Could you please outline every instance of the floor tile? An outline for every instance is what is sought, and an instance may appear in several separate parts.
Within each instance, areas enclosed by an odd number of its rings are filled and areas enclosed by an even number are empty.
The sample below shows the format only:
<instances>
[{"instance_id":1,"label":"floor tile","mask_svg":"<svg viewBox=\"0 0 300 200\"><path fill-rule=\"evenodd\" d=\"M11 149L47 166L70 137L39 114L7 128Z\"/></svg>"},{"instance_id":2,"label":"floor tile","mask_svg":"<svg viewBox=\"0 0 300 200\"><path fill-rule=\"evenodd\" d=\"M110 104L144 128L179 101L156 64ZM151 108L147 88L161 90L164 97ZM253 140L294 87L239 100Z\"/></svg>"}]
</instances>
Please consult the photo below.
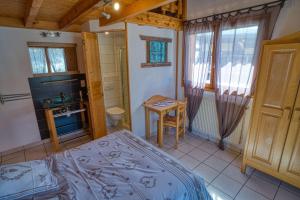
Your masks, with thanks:
<instances>
[{"instance_id":1,"label":"floor tile","mask_svg":"<svg viewBox=\"0 0 300 200\"><path fill-rule=\"evenodd\" d=\"M300 196L290 192L284 189L280 188L279 189L276 195L274 200L300 200Z\"/></svg>"},{"instance_id":2,"label":"floor tile","mask_svg":"<svg viewBox=\"0 0 300 200\"><path fill-rule=\"evenodd\" d=\"M219 189L220 190L233 198L237 195L240 190L242 186L242 184L226 176L221 174L212 182L212 185Z\"/></svg>"},{"instance_id":3,"label":"floor tile","mask_svg":"<svg viewBox=\"0 0 300 200\"><path fill-rule=\"evenodd\" d=\"M63 143L63 147L64 145L67 149L71 149L79 146L87 142L83 141L79 138L77 139L71 140Z\"/></svg>"},{"instance_id":4,"label":"floor tile","mask_svg":"<svg viewBox=\"0 0 300 200\"><path fill-rule=\"evenodd\" d=\"M221 151L223 150L218 150L214 155L219 158L224 160L228 162L232 162L239 154L239 153L227 150Z\"/></svg>"},{"instance_id":5,"label":"floor tile","mask_svg":"<svg viewBox=\"0 0 300 200\"><path fill-rule=\"evenodd\" d=\"M241 167L242 161L242 155L240 155L234 159L231 164L237 167Z\"/></svg>"},{"instance_id":6,"label":"floor tile","mask_svg":"<svg viewBox=\"0 0 300 200\"><path fill-rule=\"evenodd\" d=\"M24 155L20 155L16 157L14 157L10 159L4 161L3 160L1 164L12 164L21 162L25 162L25 155L23 154Z\"/></svg>"},{"instance_id":7,"label":"floor tile","mask_svg":"<svg viewBox=\"0 0 300 200\"><path fill-rule=\"evenodd\" d=\"M189 155L201 162L205 161L211 154L208 153L200 149L196 148L194 149L190 152L187 154Z\"/></svg>"},{"instance_id":8,"label":"floor tile","mask_svg":"<svg viewBox=\"0 0 300 200\"><path fill-rule=\"evenodd\" d=\"M184 153L176 149L170 149L166 152L169 154L174 157L178 159L184 155L186 155Z\"/></svg>"},{"instance_id":9,"label":"floor tile","mask_svg":"<svg viewBox=\"0 0 300 200\"><path fill-rule=\"evenodd\" d=\"M225 168L225 170L221 173L229 177L234 180L238 181L239 183L243 184L248 180L249 176L245 174L241 173L240 168L237 167L232 165L229 165L229 166Z\"/></svg>"},{"instance_id":10,"label":"floor tile","mask_svg":"<svg viewBox=\"0 0 300 200\"><path fill-rule=\"evenodd\" d=\"M219 174L219 172L212 168L202 163L200 165L195 168L194 169L193 171L203 178L203 179L209 183L211 183Z\"/></svg>"},{"instance_id":11,"label":"floor tile","mask_svg":"<svg viewBox=\"0 0 300 200\"><path fill-rule=\"evenodd\" d=\"M188 153L192 151L195 147L191 145L184 143L182 145L181 143L178 147L178 150L184 153Z\"/></svg>"},{"instance_id":12,"label":"floor tile","mask_svg":"<svg viewBox=\"0 0 300 200\"><path fill-rule=\"evenodd\" d=\"M47 156L49 156L55 153L56 153L54 149L52 144L50 143L44 143L44 147L46 151Z\"/></svg>"},{"instance_id":13,"label":"floor tile","mask_svg":"<svg viewBox=\"0 0 300 200\"><path fill-rule=\"evenodd\" d=\"M194 168L198 165L200 164L200 162L188 155L184 155L184 156L180 158L180 162L186 167L189 169L193 169Z\"/></svg>"},{"instance_id":14,"label":"floor tile","mask_svg":"<svg viewBox=\"0 0 300 200\"><path fill-rule=\"evenodd\" d=\"M243 187L236 197L235 200L270 200L268 199L262 195L254 191L247 187Z\"/></svg>"},{"instance_id":15,"label":"floor tile","mask_svg":"<svg viewBox=\"0 0 300 200\"><path fill-rule=\"evenodd\" d=\"M279 185L281 181L278 179L262 172L257 170L255 170L253 174L255 176L269 182L278 186L279 186Z\"/></svg>"},{"instance_id":16,"label":"floor tile","mask_svg":"<svg viewBox=\"0 0 300 200\"><path fill-rule=\"evenodd\" d=\"M198 148L202 149L202 150L207 152L208 153L212 154L219 150L219 149L216 144L208 141L204 141L201 145L198 146Z\"/></svg>"},{"instance_id":17,"label":"floor tile","mask_svg":"<svg viewBox=\"0 0 300 200\"><path fill-rule=\"evenodd\" d=\"M229 164L229 162L227 162L221 159L214 156L212 156L208 158L204 163L209 166L220 172L226 168L226 166L230 165Z\"/></svg>"},{"instance_id":18,"label":"floor tile","mask_svg":"<svg viewBox=\"0 0 300 200\"><path fill-rule=\"evenodd\" d=\"M283 182L281 182L280 188L284 189L298 196L300 196L300 189L293 186L287 183Z\"/></svg>"},{"instance_id":19,"label":"floor tile","mask_svg":"<svg viewBox=\"0 0 300 200\"><path fill-rule=\"evenodd\" d=\"M15 153L20 151L24 151L24 147L22 146L20 147L15 148L2 152L1 153L2 156L6 156L6 155Z\"/></svg>"},{"instance_id":20,"label":"floor tile","mask_svg":"<svg viewBox=\"0 0 300 200\"><path fill-rule=\"evenodd\" d=\"M187 143L196 147L200 146L204 141L203 139L196 137L191 137L189 138L188 138L184 141Z\"/></svg>"},{"instance_id":21,"label":"floor tile","mask_svg":"<svg viewBox=\"0 0 300 200\"><path fill-rule=\"evenodd\" d=\"M269 182L259 178L255 176L251 176L248 180L246 184L246 186L259 193L270 199L273 199L275 195L278 188L278 186L273 184Z\"/></svg>"},{"instance_id":22,"label":"floor tile","mask_svg":"<svg viewBox=\"0 0 300 200\"><path fill-rule=\"evenodd\" d=\"M33 148L27 149L25 151L25 157L26 161L33 160L38 160L43 159L47 156L46 151L43 145L39 145L39 146Z\"/></svg>"},{"instance_id":23,"label":"floor tile","mask_svg":"<svg viewBox=\"0 0 300 200\"><path fill-rule=\"evenodd\" d=\"M213 186L209 185L207 189L213 200L233 200L233 198L232 198L228 195L218 189Z\"/></svg>"},{"instance_id":24,"label":"floor tile","mask_svg":"<svg viewBox=\"0 0 300 200\"><path fill-rule=\"evenodd\" d=\"M24 156L24 150L20 151L13 153L2 156L2 162L3 162L7 160L14 159L12 158L20 157Z\"/></svg>"}]
</instances>

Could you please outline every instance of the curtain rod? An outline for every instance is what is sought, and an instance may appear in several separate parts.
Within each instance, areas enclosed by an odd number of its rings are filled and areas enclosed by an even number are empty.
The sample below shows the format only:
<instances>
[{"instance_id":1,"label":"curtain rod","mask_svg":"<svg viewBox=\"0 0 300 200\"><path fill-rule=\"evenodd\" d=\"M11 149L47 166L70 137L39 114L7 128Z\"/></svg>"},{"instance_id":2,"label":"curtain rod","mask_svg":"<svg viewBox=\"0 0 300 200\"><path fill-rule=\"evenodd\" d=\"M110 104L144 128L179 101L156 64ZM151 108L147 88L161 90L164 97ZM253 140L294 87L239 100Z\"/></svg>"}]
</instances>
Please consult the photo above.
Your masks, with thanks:
<instances>
[{"instance_id":1,"label":"curtain rod","mask_svg":"<svg viewBox=\"0 0 300 200\"><path fill-rule=\"evenodd\" d=\"M252 6L240 9L229 11L221 13L211 15L204 17L197 18L189 20L185 20L184 22L192 22L209 18L214 18L218 16L222 16L226 14L237 13L241 12L242 11L246 11L246 10L250 11L254 9L255 11L261 10L269 7L273 7L278 5L282 8L286 0L278 0L276 1L270 2L263 4ZM259 9L255 9L256 8L261 8Z\"/></svg>"}]
</instances>

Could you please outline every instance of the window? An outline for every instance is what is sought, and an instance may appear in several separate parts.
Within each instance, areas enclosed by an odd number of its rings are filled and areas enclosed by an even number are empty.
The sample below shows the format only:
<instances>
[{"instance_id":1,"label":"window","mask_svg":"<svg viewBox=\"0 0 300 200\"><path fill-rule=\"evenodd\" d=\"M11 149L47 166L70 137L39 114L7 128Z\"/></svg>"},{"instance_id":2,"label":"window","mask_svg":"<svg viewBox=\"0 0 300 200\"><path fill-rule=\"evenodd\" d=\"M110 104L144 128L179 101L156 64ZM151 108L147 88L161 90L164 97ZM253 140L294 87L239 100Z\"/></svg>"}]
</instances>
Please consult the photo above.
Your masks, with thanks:
<instances>
[{"instance_id":1,"label":"window","mask_svg":"<svg viewBox=\"0 0 300 200\"><path fill-rule=\"evenodd\" d=\"M72 72L76 72L78 68L77 67L76 50L75 45L67 44L65 45L59 44L29 43L29 53L32 69L33 74L37 75L46 74L61 73Z\"/></svg>"},{"instance_id":2,"label":"window","mask_svg":"<svg viewBox=\"0 0 300 200\"><path fill-rule=\"evenodd\" d=\"M194 74L193 81L196 82L201 78L198 76L204 76L202 77L205 81L206 88L209 88L211 84L212 74L211 72L212 68L212 55L213 47L211 43L213 36L213 32L207 32L205 33L200 33L196 34L195 57L194 70L198 71L199 70L203 71L201 72L203 73L192 73ZM196 86L196 83L192 84Z\"/></svg>"},{"instance_id":3,"label":"window","mask_svg":"<svg viewBox=\"0 0 300 200\"><path fill-rule=\"evenodd\" d=\"M149 42L150 48L150 53L149 51L150 57L150 63L162 63L166 62L166 47L167 49L166 44L165 42L155 41L151 41Z\"/></svg>"},{"instance_id":4,"label":"window","mask_svg":"<svg viewBox=\"0 0 300 200\"><path fill-rule=\"evenodd\" d=\"M167 66L171 66L171 62L168 62L168 43L173 41L169 38L164 38L148 36L140 35L140 37L141 39L146 41L146 62L141 64L141 67L154 67Z\"/></svg>"},{"instance_id":5,"label":"window","mask_svg":"<svg viewBox=\"0 0 300 200\"><path fill-rule=\"evenodd\" d=\"M242 90L250 87L252 81L254 67L253 63L252 63L255 51L257 34L258 26L252 26L250 27L246 27L233 29L223 30L220 42L221 44L219 60L222 72L221 73L221 85L227 88L230 86L234 91L239 88Z\"/></svg>"},{"instance_id":6,"label":"window","mask_svg":"<svg viewBox=\"0 0 300 200\"><path fill-rule=\"evenodd\" d=\"M255 52L257 37L258 25L251 25L251 26L232 28L223 28L219 34L218 39L214 39L214 32L203 32L189 35L189 53L193 58L189 60L188 67L189 75L188 79L192 81L192 85L197 85L200 81L198 80L204 80L205 84L205 89L214 89L215 85L214 81L215 65L217 61L220 67L221 65L221 77L223 85L230 85L230 87L243 88L250 87L251 79L252 81L254 67L253 58L255 56ZM212 57L216 54L216 58Z\"/></svg>"},{"instance_id":7,"label":"window","mask_svg":"<svg viewBox=\"0 0 300 200\"><path fill-rule=\"evenodd\" d=\"M67 71L66 67L65 58L64 49L62 48L49 48L47 49L50 63L51 68L51 72L65 72Z\"/></svg>"},{"instance_id":8,"label":"window","mask_svg":"<svg viewBox=\"0 0 300 200\"><path fill-rule=\"evenodd\" d=\"M48 69L47 65L45 49L43 48L37 48L31 47L33 48L29 48L30 57L32 68L33 74L37 74L48 73Z\"/></svg>"}]
</instances>

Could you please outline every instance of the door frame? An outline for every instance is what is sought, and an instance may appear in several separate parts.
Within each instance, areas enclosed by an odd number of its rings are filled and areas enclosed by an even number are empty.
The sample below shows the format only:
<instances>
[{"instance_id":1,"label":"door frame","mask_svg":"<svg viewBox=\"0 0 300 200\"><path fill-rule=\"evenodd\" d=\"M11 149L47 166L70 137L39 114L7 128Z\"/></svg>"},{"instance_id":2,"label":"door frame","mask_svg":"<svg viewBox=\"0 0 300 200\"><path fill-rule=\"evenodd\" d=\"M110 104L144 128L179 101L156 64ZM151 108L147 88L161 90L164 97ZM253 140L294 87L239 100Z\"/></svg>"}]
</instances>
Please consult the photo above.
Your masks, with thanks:
<instances>
[{"instance_id":1,"label":"door frame","mask_svg":"<svg viewBox=\"0 0 300 200\"><path fill-rule=\"evenodd\" d=\"M125 32L125 41L126 55L126 59L127 75L128 95L129 107L129 130L132 131L132 124L131 107L131 92L130 87L131 89L130 82L129 68L128 51L128 37L127 22L125 22L125 29L109 29L101 31L94 32L94 33L99 34L99 33L112 32ZM99 47L101 45L98 40ZM99 54L101 51L101 49L99 49ZM101 64L100 62L100 66L101 68Z\"/></svg>"}]
</instances>

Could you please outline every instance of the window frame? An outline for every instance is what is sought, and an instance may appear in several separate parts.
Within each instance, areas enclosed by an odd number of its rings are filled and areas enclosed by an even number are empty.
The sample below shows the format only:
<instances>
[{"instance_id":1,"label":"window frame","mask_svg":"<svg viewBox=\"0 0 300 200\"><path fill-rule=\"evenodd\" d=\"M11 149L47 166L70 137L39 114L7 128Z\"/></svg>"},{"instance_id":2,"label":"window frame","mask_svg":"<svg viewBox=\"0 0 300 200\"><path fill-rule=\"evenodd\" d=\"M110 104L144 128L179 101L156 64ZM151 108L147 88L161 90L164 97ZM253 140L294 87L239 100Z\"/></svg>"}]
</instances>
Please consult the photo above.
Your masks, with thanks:
<instances>
[{"instance_id":1,"label":"window frame","mask_svg":"<svg viewBox=\"0 0 300 200\"><path fill-rule=\"evenodd\" d=\"M156 37L150 36L140 35L140 39L146 41L146 63L141 63L141 67L143 68L154 67L165 67L170 66L173 64L167 59L169 59L168 52L168 43L171 43L172 41L172 39L170 38ZM151 54L150 47L150 42L160 42L165 43L165 61L163 62L155 62L151 63L150 60L150 52Z\"/></svg>"},{"instance_id":2,"label":"window frame","mask_svg":"<svg viewBox=\"0 0 300 200\"><path fill-rule=\"evenodd\" d=\"M76 62L77 64L77 70L75 71L68 71L67 61L66 59L65 48L70 48L70 47L75 49L76 57L76 61L77 59L77 53L76 44L70 43L52 43L34 42L28 42L27 45L28 49L28 53L30 48L44 48L46 59L48 73L34 73L32 67L32 63L31 66L31 71L34 77L46 76L57 75L75 74L79 73L77 60ZM66 66L66 72L52 72L51 67L51 62L48 53L48 49L51 48L60 48L64 49L64 58ZM29 57L30 61L31 63L31 59Z\"/></svg>"}]
</instances>

